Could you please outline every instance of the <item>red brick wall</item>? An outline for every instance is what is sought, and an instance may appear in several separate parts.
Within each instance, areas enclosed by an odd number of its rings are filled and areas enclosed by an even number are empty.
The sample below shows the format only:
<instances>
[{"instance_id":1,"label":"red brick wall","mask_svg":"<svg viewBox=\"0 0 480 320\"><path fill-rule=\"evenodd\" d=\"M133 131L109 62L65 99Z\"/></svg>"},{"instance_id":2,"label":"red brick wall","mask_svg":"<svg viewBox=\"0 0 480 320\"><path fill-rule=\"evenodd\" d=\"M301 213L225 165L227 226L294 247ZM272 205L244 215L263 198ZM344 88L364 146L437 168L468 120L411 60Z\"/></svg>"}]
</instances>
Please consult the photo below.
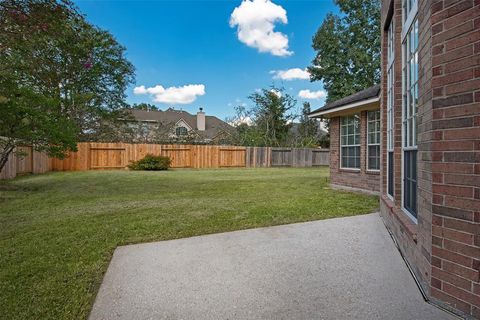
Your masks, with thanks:
<instances>
[{"instance_id":1,"label":"red brick wall","mask_svg":"<svg viewBox=\"0 0 480 320\"><path fill-rule=\"evenodd\" d=\"M433 223L432 230L432 273L431 284L433 297L465 313L480 318L480 0L456 1L444 1L435 1L431 14L432 36L431 40L432 88L431 155L431 183Z\"/></svg>"},{"instance_id":2,"label":"red brick wall","mask_svg":"<svg viewBox=\"0 0 480 320\"><path fill-rule=\"evenodd\" d=\"M417 233L417 249L422 259L418 268L423 280L428 284L431 276L431 260L432 242L431 238L432 218L431 169L431 122L432 118L431 95L431 80L432 76L431 57L431 18L430 9L432 1L418 1L419 41L419 103L417 115L417 141L418 151L417 155L418 159L417 164L417 212L418 216ZM432 294L428 287L426 292Z\"/></svg>"},{"instance_id":3,"label":"red brick wall","mask_svg":"<svg viewBox=\"0 0 480 320\"><path fill-rule=\"evenodd\" d=\"M360 141L361 145L360 170L340 169L340 117L335 117L331 119L330 124L330 182L335 185L355 188L369 191L378 192L380 191L380 176L379 172L369 171L367 169L366 151L367 145L367 111L362 111L360 114Z\"/></svg>"},{"instance_id":4,"label":"red brick wall","mask_svg":"<svg viewBox=\"0 0 480 320\"><path fill-rule=\"evenodd\" d=\"M386 31L382 35L382 95L381 99L382 121L382 162L381 211L387 225L397 240L403 252L428 295L433 301L464 315L480 318L480 0L419 0L419 86L418 135L418 224L413 223L401 210L401 57L401 1L382 0L382 27L388 22L390 5L394 5L394 18L397 23L396 36L395 135L395 196L393 202L386 194L386 77Z\"/></svg>"}]
</instances>

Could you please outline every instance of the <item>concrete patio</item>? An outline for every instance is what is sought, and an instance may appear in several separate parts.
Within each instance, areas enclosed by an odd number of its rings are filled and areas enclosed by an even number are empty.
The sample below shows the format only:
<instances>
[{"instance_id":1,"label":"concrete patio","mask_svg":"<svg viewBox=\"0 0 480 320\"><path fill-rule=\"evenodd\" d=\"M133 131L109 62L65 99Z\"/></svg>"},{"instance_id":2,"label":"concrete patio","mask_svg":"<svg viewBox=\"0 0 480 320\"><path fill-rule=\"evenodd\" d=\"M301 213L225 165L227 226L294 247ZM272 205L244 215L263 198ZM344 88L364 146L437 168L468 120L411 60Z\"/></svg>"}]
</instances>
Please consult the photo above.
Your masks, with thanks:
<instances>
[{"instance_id":1,"label":"concrete patio","mask_svg":"<svg viewBox=\"0 0 480 320\"><path fill-rule=\"evenodd\" d=\"M97 297L90 319L311 319L457 319L425 302L378 214L360 216L334 219L211 235L175 240L120 247L116 250Z\"/></svg>"}]
</instances>

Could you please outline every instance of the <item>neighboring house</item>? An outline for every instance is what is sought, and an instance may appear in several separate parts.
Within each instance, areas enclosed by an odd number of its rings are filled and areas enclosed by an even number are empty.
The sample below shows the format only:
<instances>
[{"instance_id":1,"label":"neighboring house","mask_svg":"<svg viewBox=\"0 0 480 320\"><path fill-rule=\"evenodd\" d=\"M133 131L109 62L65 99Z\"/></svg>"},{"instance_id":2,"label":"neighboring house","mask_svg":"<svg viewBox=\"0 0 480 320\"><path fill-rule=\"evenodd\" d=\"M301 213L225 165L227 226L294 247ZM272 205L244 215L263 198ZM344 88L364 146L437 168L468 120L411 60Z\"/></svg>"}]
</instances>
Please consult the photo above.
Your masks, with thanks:
<instances>
[{"instance_id":1,"label":"neighboring house","mask_svg":"<svg viewBox=\"0 0 480 320\"><path fill-rule=\"evenodd\" d=\"M377 90L372 88L333 103L313 112L312 116L330 117L332 183L372 190L371 180L378 184L378 177L368 174L370 142L367 134L370 121L377 121L377 116L369 116L380 100L381 137L380 154L380 210L384 220L426 297L432 302L467 318L480 319L480 2L476 0L381 0L382 64L380 99Z\"/></svg>"},{"instance_id":2,"label":"neighboring house","mask_svg":"<svg viewBox=\"0 0 480 320\"><path fill-rule=\"evenodd\" d=\"M214 116L207 116L201 107L195 116L183 110L177 110L170 108L164 111L148 111L144 110L130 109L131 118L126 120L132 130L133 128L134 140L144 142L181 142L204 143L216 143L221 144L228 141L233 131L233 127Z\"/></svg>"},{"instance_id":3,"label":"neighboring house","mask_svg":"<svg viewBox=\"0 0 480 320\"><path fill-rule=\"evenodd\" d=\"M380 84L339 100L330 103L310 113L311 118L326 118L330 120L330 180L333 187L362 190L378 194L380 190L380 104L379 100Z\"/></svg>"}]
</instances>

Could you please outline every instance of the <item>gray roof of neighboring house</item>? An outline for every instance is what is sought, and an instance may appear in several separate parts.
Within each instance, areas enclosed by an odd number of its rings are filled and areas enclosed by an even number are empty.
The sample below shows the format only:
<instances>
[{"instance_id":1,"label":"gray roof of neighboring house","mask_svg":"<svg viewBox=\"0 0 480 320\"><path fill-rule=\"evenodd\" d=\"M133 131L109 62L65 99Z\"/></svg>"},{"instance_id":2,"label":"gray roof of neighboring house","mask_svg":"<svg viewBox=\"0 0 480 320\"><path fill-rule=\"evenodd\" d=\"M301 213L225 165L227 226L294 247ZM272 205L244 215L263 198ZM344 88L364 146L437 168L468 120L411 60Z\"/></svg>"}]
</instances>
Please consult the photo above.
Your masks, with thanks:
<instances>
[{"instance_id":1,"label":"gray roof of neighboring house","mask_svg":"<svg viewBox=\"0 0 480 320\"><path fill-rule=\"evenodd\" d=\"M351 95L335 101L329 103L324 106L313 111L309 115L317 113L321 111L329 110L337 108L354 103L369 100L376 97L379 97L380 91L380 85L378 84L358 92Z\"/></svg>"},{"instance_id":2,"label":"gray roof of neighboring house","mask_svg":"<svg viewBox=\"0 0 480 320\"><path fill-rule=\"evenodd\" d=\"M165 124L174 124L180 120L184 121L194 130L200 135L206 137L204 138L213 139L221 131L228 131L234 129L229 124L214 116L205 115L205 131L197 131L197 114L193 115L183 110L177 110L170 108L164 111L149 111L133 109L130 109L131 114L135 120L145 122L159 122Z\"/></svg>"}]
</instances>

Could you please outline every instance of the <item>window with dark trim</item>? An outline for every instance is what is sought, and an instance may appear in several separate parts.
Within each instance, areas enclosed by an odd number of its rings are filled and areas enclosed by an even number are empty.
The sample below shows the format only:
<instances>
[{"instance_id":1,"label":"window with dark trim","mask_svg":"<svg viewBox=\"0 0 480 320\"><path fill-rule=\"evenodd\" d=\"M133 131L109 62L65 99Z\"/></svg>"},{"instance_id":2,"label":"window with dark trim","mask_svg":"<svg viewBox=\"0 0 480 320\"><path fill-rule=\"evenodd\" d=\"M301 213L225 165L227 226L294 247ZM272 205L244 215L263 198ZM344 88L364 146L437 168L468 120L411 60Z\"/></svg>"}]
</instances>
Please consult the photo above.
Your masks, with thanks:
<instances>
[{"instance_id":1,"label":"window with dark trim","mask_svg":"<svg viewBox=\"0 0 480 320\"><path fill-rule=\"evenodd\" d=\"M181 126L176 128L176 135L178 136L182 136L187 135L188 131L186 127Z\"/></svg>"},{"instance_id":2,"label":"window with dark trim","mask_svg":"<svg viewBox=\"0 0 480 320\"><path fill-rule=\"evenodd\" d=\"M359 115L352 115L352 116L341 117L340 136L340 153L341 163L340 167L350 169L360 169L360 119Z\"/></svg>"},{"instance_id":3,"label":"window with dark trim","mask_svg":"<svg viewBox=\"0 0 480 320\"><path fill-rule=\"evenodd\" d=\"M378 110L376 111L368 111L367 114L367 170L380 170L380 111Z\"/></svg>"},{"instance_id":4,"label":"window with dark trim","mask_svg":"<svg viewBox=\"0 0 480 320\"><path fill-rule=\"evenodd\" d=\"M394 195L394 153L389 151L388 154L387 159L388 157L387 161L388 169L387 167L388 172L387 181L388 186L387 187L388 194L393 197Z\"/></svg>"}]
</instances>

